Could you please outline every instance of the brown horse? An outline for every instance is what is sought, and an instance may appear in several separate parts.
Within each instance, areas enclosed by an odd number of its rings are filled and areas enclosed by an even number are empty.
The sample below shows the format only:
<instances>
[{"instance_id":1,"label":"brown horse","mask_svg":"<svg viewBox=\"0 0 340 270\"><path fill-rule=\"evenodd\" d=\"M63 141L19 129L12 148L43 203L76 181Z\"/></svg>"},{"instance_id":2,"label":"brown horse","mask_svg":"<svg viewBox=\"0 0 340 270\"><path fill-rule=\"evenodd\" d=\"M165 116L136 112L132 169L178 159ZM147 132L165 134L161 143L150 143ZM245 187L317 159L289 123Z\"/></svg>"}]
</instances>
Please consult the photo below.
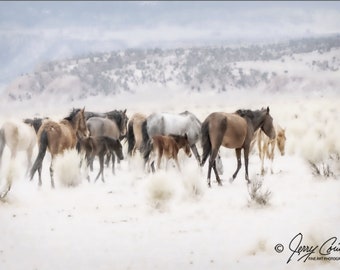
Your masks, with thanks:
<instances>
[{"instance_id":1,"label":"brown horse","mask_svg":"<svg viewBox=\"0 0 340 270\"><path fill-rule=\"evenodd\" d=\"M157 163L157 168L160 169L161 160L163 156L166 158L166 166L170 159L174 159L175 162L180 172L180 166L178 160L178 154L179 150L183 148L185 154L189 157L191 157L191 153L190 146L186 133L184 136L176 135L156 135L152 137L151 144L152 149L151 154L152 157L158 156ZM152 161L151 166L153 172L155 172L154 161Z\"/></svg>"},{"instance_id":2,"label":"brown horse","mask_svg":"<svg viewBox=\"0 0 340 270\"><path fill-rule=\"evenodd\" d=\"M85 108L83 109L73 109L69 116L65 118L58 123L50 120L45 121L39 129L37 134L39 146L39 150L38 155L31 169L30 174L30 180L32 180L35 173L38 169L39 177L39 185L42 186L41 173L43 161L47 148L51 154L50 177L51 175L51 185L54 189L53 170L53 161L56 155L62 153L66 149L70 149L75 148L77 142L77 138L88 137L88 132L85 121L84 112Z\"/></svg>"},{"instance_id":3,"label":"brown horse","mask_svg":"<svg viewBox=\"0 0 340 270\"><path fill-rule=\"evenodd\" d=\"M129 156L133 156L136 152L137 150L141 151L141 148L143 144L142 124L146 119L147 118L144 114L138 113L134 113L136 114L133 114L128 123L127 135L128 147L128 154Z\"/></svg>"},{"instance_id":4,"label":"brown horse","mask_svg":"<svg viewBox=\"0 0 340 270\"><path fill-rule=\"evenodd\" d=\"M123 158L122 146L119 140L104 136L97 137L89 136L91 137L84 138L79 140L78 151L84 151L87 162L87 166L89 166L92 160L97 156L99 157L100 169L98 174L95 179L96 182L100 175L102 175L101 179L105 183L104 176L104 156L109 153L111 153L112 161L112 173L115 174L115 154L114 156L113 151L121 161ZM89 182L90 180L88 175Z\"/></svg>"},{"instance_id":5,"label":"brown horse","mask_svg":"<svg viewBox=\"0 0 340 270\"><path fill-rule=\"evenodd\" d=\"M239 110L234 113L213 112L205 120L202 125L202 138L203 156L201 165L202 167L210 154L207 180L210 188L211 184L210 180L211 176L211 170L213 167L218 185L222 184L221 180L217 172L215 160L219 149L221 145L227 148L235 149L237 160L237 168L231 179L232 182L236 177L241 167L241 150L244 149L245 175L245 179L250 183L248 172L248 160L250 144L255 131L261 128L268 137L273 138L275 137L275 130L273 126L273 120L269 112L269 108L254 111L248 110Z\"/></svg>"},{"instance_id":6,"label":"brown horse","mask_svg":"<svg viewBox=\"0 0 340 270\"><path fill-rule=\"evenodd\" d=\"M285 129L284 129L278 125L273 125L275 126L276 136L274 139L270 139L269 137L264 134L262 130L258 130L256 135L255 133L255 135L257 142L259 154L259 156L261 160L261 175L264 175L265 172L264 167L264 160L266 156L270 161L271 166L270 167L272 175L273 173L273 169L274 151L276 146L277 146L282 156L285 154L285 141L286 143Z\"/></svg>"}]
</instances>

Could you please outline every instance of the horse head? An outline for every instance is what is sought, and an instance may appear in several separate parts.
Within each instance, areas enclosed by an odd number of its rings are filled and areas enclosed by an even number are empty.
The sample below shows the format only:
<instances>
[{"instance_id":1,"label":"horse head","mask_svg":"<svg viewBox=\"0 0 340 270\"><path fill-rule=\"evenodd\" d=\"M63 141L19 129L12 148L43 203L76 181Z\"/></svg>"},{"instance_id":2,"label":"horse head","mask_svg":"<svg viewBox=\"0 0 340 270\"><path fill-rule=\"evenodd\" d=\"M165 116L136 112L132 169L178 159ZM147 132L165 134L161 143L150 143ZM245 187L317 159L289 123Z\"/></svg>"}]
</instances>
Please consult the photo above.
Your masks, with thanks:
<instances>
[{"instance_id":1,"label":"horse head","mask_svg":"<svg viewBox=\"0 0 340 270\"><path fill-rule=\"evenodd\" d=\"M87 128L85 114L85 107L82 109L73 109L70 115L66 118L65 119L71 122L75 131L76 131L78 137L82 138L86 137L85 138L89 136L89 132Z\"/></svg>"},{"instance_id":2,"label":"horse head","mask_svg":"<svg viewBox=\"0 0 340 270\"><path fill-rule=\"evenodd\" d=\"M111 111L107 113L106 114L109 119L115 121L119 129L120 133L120 139L122 139L127 136L127 128L129 119L126 114L127 109L124 110L117 110Z\"/></svg>"},{"instance_id":3,"label":"horse head","mask_svg":"<svg viewBox=\"0 0 340 270\"><path fill-rule=\"evenodd\" d=\"M273 124L273 119L271 115L270 114L270 110L268 106L266 109L263 109L261 110L263 114L263 123L261 126L262 131L271 139L274 139L276 136L275 128Z\"/></svg>"}]
</instances>

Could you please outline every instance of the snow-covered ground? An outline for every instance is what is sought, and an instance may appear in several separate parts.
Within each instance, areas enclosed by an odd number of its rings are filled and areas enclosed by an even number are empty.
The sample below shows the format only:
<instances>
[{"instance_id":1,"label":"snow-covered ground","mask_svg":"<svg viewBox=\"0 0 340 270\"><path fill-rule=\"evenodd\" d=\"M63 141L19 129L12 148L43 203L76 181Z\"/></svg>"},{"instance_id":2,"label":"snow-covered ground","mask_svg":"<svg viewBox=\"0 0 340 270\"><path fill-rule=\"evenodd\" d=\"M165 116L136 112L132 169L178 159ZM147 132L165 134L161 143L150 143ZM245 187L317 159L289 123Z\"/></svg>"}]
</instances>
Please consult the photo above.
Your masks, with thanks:
<instances>
[{"instance_id":1,"label":"snow-covered ground","mask_svg":"<svg viewBox=\"0 0 340 270\"><path fill-rule=\"evenodd\" d=\"M182 174L171 168L167 172L161 171L153 175L144 173L140 156L123 160L113 176L110 169L105 169L105 183L92 181L99 167L96 162L94 172L90 172L92 182L88 184L82 171L82 182L77 187L65 187L58 179L54 191L50 186L48 153L43 164L43 185L39 189L36 176L31 183L25 175L26 163L25 155L21 152L14 165L14 180L12 188L5 199L0 201L0 269L207 269L339 269L340 252L335 250L327 257L338 258L334 261L304 259L305 249L299 254L292 252L298 247L300 233L304 236L299 246L319 246L309 258L320 258L319 249L324 242L332 237L337 237L332 247L340 248L340 216L339 212L340 200L340 160L328 160L329 155L340 154L339 134L340 96L337 89L332 93L295 92L270 94L258 91L195 94L181 91L160 92L155 89L143 89L137 93L110 97L98 97L66 104L41 101L33 105L22 103L7 104L0 118L1 125L7 118L46 116L59 119L67 115L72 107L84 107L91 111L106 111L126 108L129 116L136 112L148 114L154 111L182 112L187 109L195 114L203 121L208 114L214 111L232 112L239 108L258 109L269 105L273 119L286 129L286 156L279 156L277 151L274 163L274 174L267 173L264 177L260 176L260 159L255 151L250 157L250 176L252 180L263 181L262 190L272 192L268 202L264 207L251 202L242 167L236 180L231 184L227 181L237 166L233 149L220 149L224 166L223 187L218 186L214 181L211 190L206 185L207 163L201 170L193 158L189 159L181 154ZM314 175L307 158L316 164L329 164L334 175L328 178ZM60 161L56 174L62 175L60 171L74 172L78 159ZM3 166L0 171L0 186L4 185L9 168L9 150L5 148Z\"/></svg>"}]
</instances>

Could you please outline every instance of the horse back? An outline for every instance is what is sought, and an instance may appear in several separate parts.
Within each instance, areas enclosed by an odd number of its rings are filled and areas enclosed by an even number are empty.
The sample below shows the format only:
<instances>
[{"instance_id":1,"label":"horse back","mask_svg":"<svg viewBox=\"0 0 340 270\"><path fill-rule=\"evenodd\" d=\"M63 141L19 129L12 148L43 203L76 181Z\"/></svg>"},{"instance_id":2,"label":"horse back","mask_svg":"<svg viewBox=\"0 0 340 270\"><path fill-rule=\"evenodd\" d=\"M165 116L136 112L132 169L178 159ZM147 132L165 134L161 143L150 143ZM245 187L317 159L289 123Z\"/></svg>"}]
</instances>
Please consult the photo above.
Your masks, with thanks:
<instances>
[{"instance_id":1,"label":"horse back","mask_svg":"<svg viewBox=\"0 0 340 270\"><path fill-rule=\"evenodd\" d=\"M231 148L240 148L244 145L245 139L247 135L247 123L245 119L235 114L226 113L220 112L216 112L210 114L206 120L204 120L208 122L209 135L212 147L216 147L222 144L224 147Z\"/></svg>"},{"instance_id":2,"label":"horse back","mask_svg":"<svg viewBox=\"0 0 340 270\"><path fill-rule=\"evenodd\" d=\"M178 135L182 135L187 134L190 145L194 144L199 140L201 132L201 124L199 120L191 114L186 114L158 113L154 113L147 118L147 125L149 136L151 137L155 135L167 135L171 134Z\"/></svg>"},{"instance_id":3,"label":"horse back","mask_svg":"<svg viewBox=\"0 0 340 270\"><path fill-rule=\"evenodd\" d=\"M6 143L11 149L24 150L28 148L28 147L32 147L33 148L36 143L36 135L34 130L33 127L32 127L21 122L9 121L8 121L3 124L2 129L3 130Z\"/></svg>"},{"instance_id":4,"label":"horse back","mask_svg":"<svg viewBox=\"0 0 340 270\"><path fill-rule=\"evenodd\" d=\"M62 152L63 150L76 147L76 135L69 123L59 123L51 121L46 121L48 122L43 123L39 130L37 135L38 139L38 142L40 142L40 139L43 132L47 133L48 148L52 156Z\"/></svg>"},{"instance_id":5,"label":"horse back","mask_svg":"<svg viewBox=\"0 0 340 270\"><path fill-rule=\"evenodd\" d=\"M97 117L91 117L86 123L88 128L90 132L90 135L96 137L105 136L110 137L115 139L119 139L120 135L120 132L118 127L116 123L110 119Z\"/></svg>"}]
</instances>

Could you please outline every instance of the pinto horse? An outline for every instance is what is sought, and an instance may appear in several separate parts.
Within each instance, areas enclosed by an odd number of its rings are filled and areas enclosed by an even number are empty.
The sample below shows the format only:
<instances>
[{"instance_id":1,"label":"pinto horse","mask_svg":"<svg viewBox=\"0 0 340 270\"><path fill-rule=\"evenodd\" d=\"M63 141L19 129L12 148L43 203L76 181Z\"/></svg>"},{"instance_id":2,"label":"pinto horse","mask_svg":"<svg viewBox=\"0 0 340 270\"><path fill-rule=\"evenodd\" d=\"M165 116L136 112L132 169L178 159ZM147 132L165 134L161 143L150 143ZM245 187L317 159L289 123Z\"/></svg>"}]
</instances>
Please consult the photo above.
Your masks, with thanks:
<instances>
[{"instance_id":1,"label":"pinto horse","mask_svg":"<svg viewBox=\"0 0 340 270\"><path fill-rule=\"evenodd\" d=\"M274 151L276 147L277 147L282 156L285 154L285 144L286 140L285 129L284 129L280 126L278 124L274 124L275 129L276 133L276 137L273 139L271 139L263 133L263 131L259 129L255 135L257 142L259 154L259 156L261 160L261 175L265 175L264 164L264 160L266 156L270 161L270 167L272 175L273 173L273 169Z\"/></svg>"},{"instance_id":2,"label":"pinto horse","mask_svg":"<svg viewBox=\"0 0 340 270\"><path fill-rule=\"evenodd\" d=\"M191 153L190 146L186 133L184 136L174 135L165 136L161 135L156 135L152 137L151 143L152 149L151 156L153 157L158 156L157 163L157 168L160 169L161 160L163 156L166 158L166 167L169 160L173 158L180 172L180 166L178 160L178 154L179 150L183 148L185 154L189 157L191 157ZM152 161L151 164L152 172L155 172L154 161Z\"/></svg>"},{"instance_id":3,"label":"pinto horse","mask_svg":"<svg viewBox=\"0 0 340 270\"><path fill-rule=\"evenodd\" d=\"M75 148L77 142L77 138L88 137L88 132L85 121L84 112L85 108L82 109L73 109L69 116L65 118L59 122L48 120L42 124L38 131L37 137L38 135L39 151L37 157L31 169L30 174L30 180L32 180L35 173L38 169L39 179L39 186L42 186L41 173L43 160L45 156L47 148L51 154L50 177L51 175L51 185L54 189L53 168L53 161L56 155L63 153L64 150L69 149Z\"/></svg>"},{"instance_id":4,"label":"pinto horse","mask_svg":"<svg viewBox=\"0 0 340 270\"><path fill-rule=\"evenodd\" d=\"M8 121L3 124L0 130L0 167L2 162L2 157L5 145L7 145L11 152L11 159L15 159L18 151L26 151L27 158L28 162L27 171L31 168L32 162L32 158L33 150L36 144L37 138L36 133L42 124L43 118L36 118L34 119L26 119L22 122L12 121Z\"/></svg>"},{"instance_id":5,"label":"pinto horse","mask_svg":"<svg viewBox=\"0 0 340 270\"><path fill-rule=\"evenodd\" d=\"M235 179L241 167L241 150L244 149L245 174L245 178L249 184L250 182L248 172L248 160L250 144L252 140L255 131L260 128L271 139L275 138L275 130L273 124L273 120L269 112L269 108L254 111L248 110L239 110L234 113L214 112L209 115L202 124L202 140L203 154L201 166L203 166L209 155L210 155L207 179L209 188L211 185L211 169L213 168L218 184L223 185L217 171L215 160L219 149L221 145L227 148L235 149L237 160L237 168L232 177L231 182Z\"/></svg>"},{"instance_id":6,"label":"pinto horse","mask_svg":"<svg viewBox=\"0 0 340 270\"><path fill-rule=\"evenodd\" d=\"M85 151L85 157L87 161L87 165L88 167L95 156L99 156L100 165L100 169L98 174L95 179L96 182L100 175L102 176L101 179L105 183L104 176L104 156L109 153L111 153L112 159L112 173L115 174L115 154L114 156L113 151L121 161L123 158L122 146L119 140L113 139L109 137L104 136L96 137L88 136L90 137L84 138L79 140L78 151ZM90 180L88 175L89 182Z\"/></svg>"},{"instance_id":7,"label":"pinto horse","mask_svg":"<svg viewBox=\"0 0 340 270\"><path fill-rule=\"evenodd\" d=\"M32 119L26 119L22 122L12 121L6 121L2 126L0 130L0 166L1 168L3 152L6 145L9 147L11 154L11 161L15 160L18 151L26 151L27 161L27 169L26 174L28 173L30 168L32 164L32 157L33 151L37 141L37 137L36 134L37 130L41 125L44 119L40 118L36 118ZM0 198L5 197L10 190L12 185L12 175L6 176L6 183L5 190L0 194Z\"/></svg>"}]
</instances>

